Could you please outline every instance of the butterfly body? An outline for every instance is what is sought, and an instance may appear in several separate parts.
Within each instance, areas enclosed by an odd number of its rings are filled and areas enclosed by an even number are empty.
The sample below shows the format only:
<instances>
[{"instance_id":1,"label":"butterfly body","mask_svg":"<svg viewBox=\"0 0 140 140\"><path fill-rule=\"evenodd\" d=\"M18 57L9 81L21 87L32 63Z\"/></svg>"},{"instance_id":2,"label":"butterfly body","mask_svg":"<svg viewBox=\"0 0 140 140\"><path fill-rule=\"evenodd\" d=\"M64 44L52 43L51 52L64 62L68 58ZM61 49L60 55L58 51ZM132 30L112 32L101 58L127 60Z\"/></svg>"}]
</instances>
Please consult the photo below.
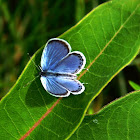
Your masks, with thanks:
<instances>
[{"instance_id":1,"label":"butterfly body","mask_svg":"<svg viewBox=\"0 0 140 140\"><path fill-rule=\"evenodd\" d=\"M64 77L68 77L76 79L78 77L76 75L70 74L64 74L58 73L48 72L42 71L41 73L40 71L40 76L49 77L50 76L54 77L53 76L55 77L60 76Z\"/></svg>"},{"instance_id":2,"label":"butterfly body","mask_svg":"<svg viewBox=\"0 0 140 140\"><path fill-rule=\"evenodd\" d=\"M55 39L50 39L47 43L43 51L41 59L41 70L40 74L41 78L41 82L46 91L47 91L52 95L56 97L65 97L69 96L70 93L75 94L79 94L83 92L85 88L80 82L81 81L76 80L77 76L75 75L77 74L82 70L85 65L85 59L84 55L80 52L76 51L72 52L70 52L71 48L68 42L65 41L65 40L54 38Z\"/></svg>"}]
</instances>

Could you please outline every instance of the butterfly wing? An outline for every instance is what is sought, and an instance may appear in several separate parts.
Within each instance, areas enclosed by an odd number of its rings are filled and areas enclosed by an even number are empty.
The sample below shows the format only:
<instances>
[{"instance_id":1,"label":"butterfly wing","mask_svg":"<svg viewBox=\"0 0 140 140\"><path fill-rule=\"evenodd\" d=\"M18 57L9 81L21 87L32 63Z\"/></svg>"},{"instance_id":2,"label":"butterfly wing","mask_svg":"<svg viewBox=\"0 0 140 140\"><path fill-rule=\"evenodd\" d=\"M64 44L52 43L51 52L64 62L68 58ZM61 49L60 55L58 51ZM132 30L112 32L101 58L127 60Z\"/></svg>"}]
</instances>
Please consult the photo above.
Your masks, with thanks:
<instances>
[{"instance_id":1,"label":"butterfly wing","mask_svg":"<svg viewBox=\"0 0 140 140\"><path fill-rule=\"evenodd\" d=\"M56 97L65 97L69 96L70 92L71 91L69 91L58 83L57 84L56 77L52 76L45 76L47 77L41 76L41 82L46 91L47 91L52 95Z\"/></svg>"},{"instance_id":2,"label":"butterfly wing","mask_svg":"<svg viewBox=\"0 0 140 140\"><path fill-rule=\"evenodd\" d=\"M56 38L52 39L51 39L47 42L42 54L41 61L41 66L43 71L47 71L49 69L53 69L58 63L60 61L70 52L71 48L69 44L69 43L64 40Z\"/></svg>"},{"instance_id":3,"label":"butterfly wing","mask_svg":"<svg viewBox=\"0 0 140 140\"><path fill-rule=\"evenodd\" d=\"M55 76L55 81L61 85L61 86L65 88L73 94L77 95L75 94L81 94L85 89L84 85L80 83L81 82L77 80L72 78L72 77L61 76L57 76L56 78Z\"/></svg>"},{"instance_id":4,"label":"butterfly wing","mask_svg":"<svg viewBox=\"0 0 140 140\"><path fill-rule=\"evenodd\" d=\"M85 89L84 85L79 82L79 81L72 78L73 77L59 76L45 76L47 77L41 76L41 82L46 91L47 91L52 95L58 97L65 97L69 96L70 92L73 94L81 94Z\"/></svg>"},{"instance_id":5,"label":"butterfly wing","mask_svg":"<svg viewBox=\"0 0 140 140\"><path fill-rule=\"evenodd\" d=\"M56 63L58 64L54 66L56 67L52 67L54 68L50 70L54 72L56 73L60 73L64 74L62 73L72 74L76 74L80 72L84 67L86 63L86 59L84 55L80 52L79 51L75 51L71 53L70 53L65 57L58 63Z\"/></svg>"}]
</instances>

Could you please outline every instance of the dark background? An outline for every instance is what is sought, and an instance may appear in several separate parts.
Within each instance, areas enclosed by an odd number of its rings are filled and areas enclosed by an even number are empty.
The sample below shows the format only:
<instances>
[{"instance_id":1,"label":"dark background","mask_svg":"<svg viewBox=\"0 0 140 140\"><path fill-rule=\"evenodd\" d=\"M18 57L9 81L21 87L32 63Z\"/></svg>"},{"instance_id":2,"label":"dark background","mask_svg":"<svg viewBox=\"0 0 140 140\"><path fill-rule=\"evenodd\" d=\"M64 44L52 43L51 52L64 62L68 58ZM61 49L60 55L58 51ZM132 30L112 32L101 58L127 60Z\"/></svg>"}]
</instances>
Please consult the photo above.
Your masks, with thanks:
<instances>
[{"instance_id":1,"label":"dark background","mask_svg":"<svg viewBox=\"0 0 140 140\"><path fill-rule=\"evenodd\" d=\"M26 54L29 53L31 57L40 47L46 43L48 39L56 37L60 35L71 27L75 25L85 15L100 4L106 2L105 0L4 0L0 2L0 100L7 93L14 84L26 65L29 60L29 56ZM87 113L92 113L98 111L102 106L119 97L124 95L129 92L133 90L127 81L131 80L140 85L140 58L139 56L128 66L113 79L109 84L95 100L91 105Z\"/></svg>"}]
</instances>

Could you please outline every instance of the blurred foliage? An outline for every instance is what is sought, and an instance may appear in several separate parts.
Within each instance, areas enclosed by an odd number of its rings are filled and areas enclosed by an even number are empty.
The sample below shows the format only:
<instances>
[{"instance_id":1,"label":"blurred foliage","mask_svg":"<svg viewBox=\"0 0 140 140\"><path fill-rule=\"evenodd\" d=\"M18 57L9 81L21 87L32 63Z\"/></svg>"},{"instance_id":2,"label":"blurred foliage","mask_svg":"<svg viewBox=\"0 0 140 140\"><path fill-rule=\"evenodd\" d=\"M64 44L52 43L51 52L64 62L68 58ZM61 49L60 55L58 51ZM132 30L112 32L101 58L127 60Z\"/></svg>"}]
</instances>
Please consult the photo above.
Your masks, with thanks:
<instances>
[{"instance_id":1,"label":"blurred foliage","mask_svg":"<svg viewBox=\"0 0 140 140\"><path fill-rule=\"evenodd\" d=\"M19 0L4 0L0 2L0 62L0 99L4 96L14 84L24 68L27 63L29 59L28 52L32 56L40 47L46 43L49 38L57 37L58 36L73 26L89 12L94 8L100 4L108 0ZM140 85L140 56L136 56L138 57L132 62L132 64L127 67L114 78L91 105L88 111L89 114L96 112L104 105L113 100L133 90L129 85L128 80L132 80Z\"/></svg>"},{"instance_id":2,"label":"blurred foliage","mask_svg":"<svg viewBox=\"0 0 140 140\"><path fill-rule=\"evenodd\" d=\"M137 84L132 81L129 81L130 86L135 90L140 90L140 85Z\"/></svg>"}]
</instances>

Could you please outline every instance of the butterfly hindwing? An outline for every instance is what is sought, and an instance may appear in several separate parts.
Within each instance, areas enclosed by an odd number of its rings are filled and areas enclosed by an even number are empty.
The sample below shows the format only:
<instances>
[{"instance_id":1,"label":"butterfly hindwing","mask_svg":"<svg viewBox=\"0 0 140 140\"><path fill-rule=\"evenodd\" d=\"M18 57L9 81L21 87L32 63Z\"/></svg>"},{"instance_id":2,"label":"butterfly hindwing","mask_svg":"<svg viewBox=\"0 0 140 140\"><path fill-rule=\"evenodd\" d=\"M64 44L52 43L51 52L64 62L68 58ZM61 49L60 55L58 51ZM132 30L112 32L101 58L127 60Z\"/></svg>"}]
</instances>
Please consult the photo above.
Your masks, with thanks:
<instances>
[{"instance_id":1,"label":"butterfly hindwing","mask_svg":"<svg viewBox=\"0 0 140 140\"><path fill-rule=\"evenodd\" d=\"M70 53L64 58L52 69L50 70L56 73L60 73L64 74L63 73L75 74L79 73L84 67L86 62L85 56L80 52L77 51Z\"/></svg>"},{"instance_id":2,"label":"butterfly hindwing","mask_svg":"<svg viewBox=\"0 0 140 140\"><path fill-rule=\"evenodd\" d=\"M49 69L53 69L58 63L60 61L70 52L71 48L69 44L65 41L61 39L59 39L53 38L55 39L51 39L47 42L42 54L41 61L41 67L43 71L47 71Z\"/></svg>"},{"instance_id":3,"label":"butterfly hindwing","mask_svg":"<svg viewBox=\"0 0 140 140\"><path fill-rule=\"evenodd\" d=\"M84 84L79 83L81 82L71 77L61 76L57 76L56 78L55 76L55 81L68 90L73 94L76 94L74 95L82 93L85 89L86 88L82 85Z\"/></svg>"}]
</instances>

